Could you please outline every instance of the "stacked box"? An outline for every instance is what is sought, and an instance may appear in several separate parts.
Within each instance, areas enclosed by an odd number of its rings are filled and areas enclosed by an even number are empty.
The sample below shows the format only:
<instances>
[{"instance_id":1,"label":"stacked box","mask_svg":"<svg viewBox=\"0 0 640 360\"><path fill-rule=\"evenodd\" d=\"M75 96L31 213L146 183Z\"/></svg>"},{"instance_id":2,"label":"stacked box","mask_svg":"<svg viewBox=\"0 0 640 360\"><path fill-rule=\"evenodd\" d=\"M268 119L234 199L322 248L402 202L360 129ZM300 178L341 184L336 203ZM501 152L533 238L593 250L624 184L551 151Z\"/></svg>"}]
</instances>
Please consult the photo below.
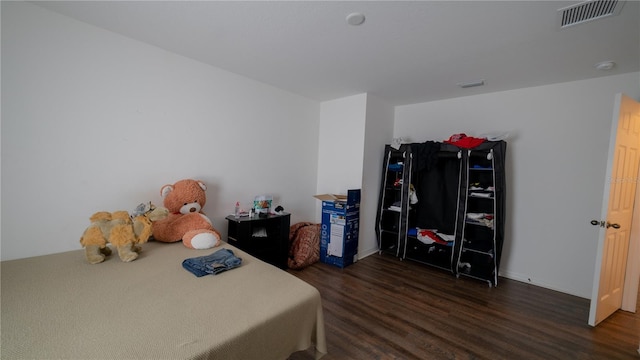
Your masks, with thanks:
<instances>
[{"instance_id":1,"label":"stacked box","mask_svg":"<svg viewBox=\"0 0 640 360\"><path fill-rule=\"evenodd\" d=\"M322 201L322 214L320 244L320 261L329 264L343 268L357 261L359 230L360 189L348 190L346 195L324 194L314 196Z\"/></svg>"}]
</instances>

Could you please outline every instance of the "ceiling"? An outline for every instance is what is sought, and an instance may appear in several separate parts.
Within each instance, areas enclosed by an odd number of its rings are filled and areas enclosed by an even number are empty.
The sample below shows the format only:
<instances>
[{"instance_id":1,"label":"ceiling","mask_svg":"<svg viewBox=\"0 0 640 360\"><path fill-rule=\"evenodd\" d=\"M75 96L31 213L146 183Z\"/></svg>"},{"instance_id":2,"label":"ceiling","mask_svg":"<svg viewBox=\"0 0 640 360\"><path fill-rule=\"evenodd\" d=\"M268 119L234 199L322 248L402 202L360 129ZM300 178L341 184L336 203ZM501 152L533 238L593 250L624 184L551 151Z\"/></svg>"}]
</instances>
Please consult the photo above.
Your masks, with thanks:
<instances>
[{"instance_id":1,"label":"ceiling","mask_svg":"<svg viewBox=\"0 0 640 360\"><path fill-rule=\"evenodd\" d=\"M640 1L618 2L624 5L620 14L560 29L556 11L579 1L451 1L76 1L36 1L32 3L85 22L240 75L319 101L324 101L367 92L381 98L393 105L402 105L484 93L640 71ZM349 25L345 18L354 11L364 14L367 20L360 26ZM608 72L596 69L595 64L606 60L616 61L616 66ZM458 84L485 80L484 87L460 88Z\"/></svg>"}]
</instances>

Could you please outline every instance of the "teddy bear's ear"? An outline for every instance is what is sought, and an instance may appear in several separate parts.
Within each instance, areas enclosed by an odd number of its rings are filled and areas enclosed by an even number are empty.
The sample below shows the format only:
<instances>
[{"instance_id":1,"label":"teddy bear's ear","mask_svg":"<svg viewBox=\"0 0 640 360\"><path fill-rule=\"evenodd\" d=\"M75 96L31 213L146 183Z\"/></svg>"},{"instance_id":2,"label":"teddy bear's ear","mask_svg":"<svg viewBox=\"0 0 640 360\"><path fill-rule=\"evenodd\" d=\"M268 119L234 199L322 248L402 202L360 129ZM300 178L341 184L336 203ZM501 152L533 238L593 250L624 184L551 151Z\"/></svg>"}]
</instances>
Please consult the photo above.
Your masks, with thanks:
<instances>
[{"instance_id":1,"label":"teddy bear's ear","mask_svg":"<svg viewBox=\"0 0 640 360\"><path fill-rule=\"evenodd\" d=\"M174 189L172 185L164 185L161 189L161 191L160 192L163 199Z\"/></svg>"},{"instance_id":2,"label":"teddy bear's ear","mask_svg":"<svg viewBox=\"0 0 640 360\"><path fill-rule=\"evenodd\" d=\"M204 191L206 191L206 185L204 184L205 183L199 180L196 180L198 184L202 189Z\"/></svg>"}]
</instances>

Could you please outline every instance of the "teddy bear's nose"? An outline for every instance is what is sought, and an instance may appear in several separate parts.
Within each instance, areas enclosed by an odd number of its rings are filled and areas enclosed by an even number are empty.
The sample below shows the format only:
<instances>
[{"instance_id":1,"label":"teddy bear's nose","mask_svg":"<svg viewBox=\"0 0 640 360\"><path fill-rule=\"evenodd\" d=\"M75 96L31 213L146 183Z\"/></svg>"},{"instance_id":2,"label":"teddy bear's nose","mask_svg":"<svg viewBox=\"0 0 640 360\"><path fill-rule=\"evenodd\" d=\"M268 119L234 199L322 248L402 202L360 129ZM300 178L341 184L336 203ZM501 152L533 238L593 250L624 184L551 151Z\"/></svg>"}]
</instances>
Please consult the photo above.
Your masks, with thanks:
<instances>
[{"instance_id":1,"label":"teddy bear's nose","mask_svg":"<svg viewBox=\"0 0 640 360\"><path fill-rule=\"evenodd\" d=\"M189 211L192 212L196 212L196 208L192 207L192 209L191 207Z\"/></svg>"}]
</instances>

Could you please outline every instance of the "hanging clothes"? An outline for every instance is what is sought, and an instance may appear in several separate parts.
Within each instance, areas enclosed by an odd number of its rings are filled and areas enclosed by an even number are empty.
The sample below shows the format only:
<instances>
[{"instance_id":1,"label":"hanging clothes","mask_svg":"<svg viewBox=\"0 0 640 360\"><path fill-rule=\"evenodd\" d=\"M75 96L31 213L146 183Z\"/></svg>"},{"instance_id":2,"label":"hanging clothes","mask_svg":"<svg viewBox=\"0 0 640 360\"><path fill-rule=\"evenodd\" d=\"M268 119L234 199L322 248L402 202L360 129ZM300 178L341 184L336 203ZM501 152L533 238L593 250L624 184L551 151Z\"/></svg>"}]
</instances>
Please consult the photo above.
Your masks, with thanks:
<instances>
[{"instance_id":1,"label":"hanging clothes","mask_svg":"<svg viewBox=\"0 0 640 360\"><path fill-rule=\"evenodd\" d=\"M413 144L412 151L419 153L415 174L416 195L418 199L416 211L416 226L425 229L437 229L442 232L451 234L455 233L455 226L458 207L458 200L460 169L461 163L457 152L447 151L441 151L441 143L427 142L420 144ZM416 157L414 154L414 162Z\"/></svg>"},{"instance_id":2,"label":"hanging clothes","mask_svg":"<svg viewBox=\"0 0 640 360\"><path fill-rule=\"evenodd\" d=\"M423 143L411 143L411 151L413 155L414 172L419 172L424 170L428 170L437 163L438 159L438 153L440 149L440 143L432 141L427 141Z\"/></svg>"}]
</instances>

